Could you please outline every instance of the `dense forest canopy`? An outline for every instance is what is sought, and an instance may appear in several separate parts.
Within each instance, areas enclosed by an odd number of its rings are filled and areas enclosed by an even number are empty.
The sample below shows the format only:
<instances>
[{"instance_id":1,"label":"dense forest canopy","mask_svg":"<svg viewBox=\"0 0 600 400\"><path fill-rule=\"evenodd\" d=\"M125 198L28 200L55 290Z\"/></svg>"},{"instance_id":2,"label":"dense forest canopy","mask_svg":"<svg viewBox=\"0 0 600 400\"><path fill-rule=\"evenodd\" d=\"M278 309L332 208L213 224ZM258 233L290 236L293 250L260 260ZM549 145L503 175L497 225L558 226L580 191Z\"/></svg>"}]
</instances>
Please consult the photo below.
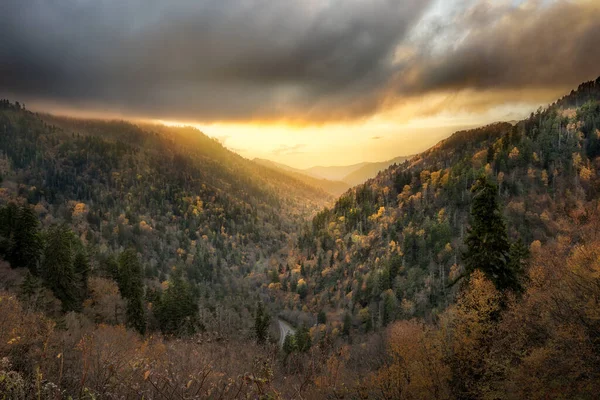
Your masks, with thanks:
<instances>
[{"instance_id":1,"label":"dense forest canopy","mask_svg":"<svg viewBox=\"0 0 600 400\"><path fill-rule=\"evenodd\" d=\"M456 133L423 153L388 168L334 200L318 183L240 157L195 129L131 124L127 122L73 119L33 113L17 102L0 101L0 391L7 398L117 398L328 398L437 399L594 398L600 388L599 274L600 268L600 77L518 123L498 123ZM296 328L290 335L278 338L284 322Z\"/></svg>"}]
</instances>

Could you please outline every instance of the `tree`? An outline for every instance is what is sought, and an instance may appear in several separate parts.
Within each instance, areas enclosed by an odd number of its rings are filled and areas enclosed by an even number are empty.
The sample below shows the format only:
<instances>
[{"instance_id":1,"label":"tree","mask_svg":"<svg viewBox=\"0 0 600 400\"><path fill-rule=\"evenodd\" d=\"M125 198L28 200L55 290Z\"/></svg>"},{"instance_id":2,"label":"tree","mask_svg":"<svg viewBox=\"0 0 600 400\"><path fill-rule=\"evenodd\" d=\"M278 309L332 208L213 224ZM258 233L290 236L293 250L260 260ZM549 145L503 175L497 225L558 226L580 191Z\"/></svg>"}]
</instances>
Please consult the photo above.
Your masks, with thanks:
<instances>
[{"instance_id":1,"label":"tree","mask_svg":"<svg viewBox=\"0 0 600 400\"><path fill-rule=\"evenodd\" d=\"M520 238L516 242L512 243L510 247L509 258L509 269L519 277L525 276L526 270L529 264L530 252L528 247L524 244ZM522 291L522 284L517 289ZM522 280L520 278L519 282Z\"/></svg>"},{"instance_id":2,"label":"tree","mask_svg":"<svg viewBox=\"0 0 600 400\"><path fill-rule=\"evenodd\" d=\"M466 271L470 275L479 268L494 284L498 290L520 290L519 273L511 268L510 259L510 245L504 220L500 210L498 199L498 189L496 185L490 182L486 176L481 176L473 186L471 190L474 194L471 212L471 224L465 243L468 249L465 255Z\"/></svg>"},{"instance_id":3,"label":"tree","mask_svg":"<svg viewBox=\"0 0 600 400\"><path fill-rule=\"evenodd\" d=\"M6 258L13 268L20 267L26 267L34 274L38 273L38 265L43 249L42 241L38 229L39 221L33 209L29 206L24 206L16 210L14 217L14 224L10 229ZM9 210L7 218L11 218L12 211Z\"/></svg>"},{"instance_id":4,"label":"tree","mask_svg":"<svg viewBox=\"0 0 600 400\"><path fill-rule=\"evenodd\" d=\"M312 341L309 329L304 323L298 330L295 335L295 341L296 349L300 352L307 352L312 345Z\"/></svg>"},{"instance_id":5,"label":"tree","mask_svg":"<svg viewBox=\"0 0 600 400\"><path fill-rule=\"evenodd\" d=\"M287 334L285 337L283 345L283 350L286 355L288 355L297 350L296 349L295 335Z\"/></svg>"},{"instance_id":6,"label":"tree","mask_svg":"<svg viewBox=\"0 0 600 400\"><path fill-rule=\"evenodd\" d=\"M47 245L44 252L42 267L43 276L45 283L52 291L62 304L63 311L74 311L80 308L80 299L77 292L77 287L75 273L73 266L74 248L76 238L72 231L63 225L52 227L47 235Z\"/></svg>"},{"instance_id":7,"label":"tree","mask_svg":"<svg viewBox=\"0 0 600 400\"><path fill-rule=\"evenodd\" d=\"M490 164L494 161L495 151L493 146L491 144L488 148L486 158L487 163Z\"/></svg>"},{"instance_id":8,"label":"tree","mask_svg":"<svg viewBox=\"0 0 600 400\"><path fill-rule=\"evenodd\" d=\"M301 279L298 281L298 285L296 290L299 295L301 300L302 300L307 297L308 291L308 287L306 283L303 279Z\"/></svg>"},{"instance_id":9,"label":"tree","mask_svg":"<svg viewBox=\"0 0 600 400\"><path fill-rule=\"evenodd\" d=\"M80 249L75 255L73 263L74 267L74 271L77 279L79 283L80 295L82 300L86 298L88 294L88 278L90 269L89 260L87 255L83 249Z\"/></svg>"},{"instance_id":10,"label":"tree","mask_svg":"<svg viewBox=\"0 0 600 400\"><path fill-rule=\"evenodd\" d=\"M119 289L123 297L127 299L127 307L126 312L128 325L134 328L139 332L143 334L146 328L144 307L143 302L144 289L142 279L142 266L134 249L126 249L119 257Z\"/></svg>"},{"instance_id":11,"label":"tree","mask_svg":"<svg viewBox=\"0 0 600 400\"><path fill-rule=\"evenodd\" d=\"M345 336L349 336L352 325L352 318L350 314L351 313L346 312L344 316L342 330L342 334Z\"/></svg>"},{"instance_id":12,"label":"tree","mask_svg":"<svg viewBox=\"0 0 600 400\"><path fill-rule=\"evenodd\" d=\"M0 251L5 252L8 250L10 236L15 228L17 219L19 212L19 208L13 201L6 206L0 209L0 234L1 242Z\"/></svg>"},{"instance_id":13,"label":"tree","mask_svg":"<svg viewBox=\"0 0 600 400\"><path fill-rule=\"evenodd\" d=\"M457 300L456 304L443 316L442 325L452 329L452 335L448 335L447 342L443 346L448 352L447 362L452 375L449 382L453 392L458 399L477 399L486 398L487 391L491 380L500 375L498 370L501 366L493 362L491 349L500 339L498 333L498 322L501 311L502 295L495 287L492 281L486 278L481 270L476 270Z\"/></svg>"},{"instance_id":14,"label":"tree","mask_svg":"<svg viewBox=\"0 0 600 400\"><path fill-rule=\"evenodd\" d=\"M386 326L395 319L395 312L397 304L396 303L396 297L394 293L391 289L387 289L382 295L383 299L382 322L384 326Z\"/></svg>"},{"instance_id":15,"label":"tree","mask_svg":"<svg viewBox=\"0 0 600 400\"><path fill-rule=\"evenodd\" d=\"M317 316L317 322L320 324L326 324L327 320L326 314L324 310L320 310Z\"/></svg>"},{"instance_id":16,"label":"tree","mask_svg":"<svg viewBox=\"0 0 600 400\"><path fill-rule=\"evenodd\" d=\"M194 321L198 312L198 307L189 284L184 278L180 270L176 269L168 282L168 287L163 293L159 301L156 305L155 313L161 329L165 333L174 334L185 330L189 333L193 333L194 327Z\"/></svg>"},{"instance_id":17,"label":"tree","mask_svg":"<svg viewBox=\"0 0 600 400\"><path fill-rule=\"evenodd\" d=\"M257 341L260 344L265 344L268 336L268 331L271 319L270 314L266 311L262 302L258 302L257 309L255 316L255 322L254 329Z\"/></svg>"},{"instance_id":18,"label":"tree","mask_svg":"<svg viewBox=\"0 0 600 400\"><path fill-rule=\"evenodd\" d=\"M117 260L113 254L110 254L102 263L102 268L105 272L109 276L114 280L118 282L119 280L119 265Z\"/></svg>"},{"instance_id":19,"label":"tree","mask_svg":"<svg viewBox=\"0 0 600 400\"><path fill-rule=\"evenodd\" d=\"M35 277L28 271L26 274L24 279L20 287L22 296L27 300L31 298L35 294L38 289L38 283Z\"/></svg>"},{"instance_id":20,"label":"tree","mask_svg":"<svg viewBox=\"0 0 600 400\"><path fill-rule=\"evenodd\" d=\"M35 276L28 270L24 279L20 286L20 296L23 301L23 303L34 309L36 308L37 304L36 304L42 288L41 280Z\"/></svg>"}]
</instances>

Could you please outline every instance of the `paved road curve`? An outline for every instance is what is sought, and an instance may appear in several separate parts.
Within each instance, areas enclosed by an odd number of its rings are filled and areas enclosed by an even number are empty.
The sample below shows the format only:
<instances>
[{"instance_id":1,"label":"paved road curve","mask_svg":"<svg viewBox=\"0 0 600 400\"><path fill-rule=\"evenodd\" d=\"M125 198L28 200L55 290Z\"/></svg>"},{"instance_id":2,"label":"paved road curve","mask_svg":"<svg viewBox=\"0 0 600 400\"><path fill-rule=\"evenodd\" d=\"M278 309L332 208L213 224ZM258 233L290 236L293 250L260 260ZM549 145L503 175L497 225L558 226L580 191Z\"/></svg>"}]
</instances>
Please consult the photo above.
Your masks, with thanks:
<instances>
[{"instance_id":1,"label":"paved road curve","mask_svg":"<svg viewBox=\"0 0 600 400\"><path fill-rule=\"evenodd\" d=\"M291 335L295 334L295 329L290 325L286 322L280 319L278 319L279 328L280 332L280 346L283 347L284 342L285 338L288 334Z\"/></svg>"}]
</instances>

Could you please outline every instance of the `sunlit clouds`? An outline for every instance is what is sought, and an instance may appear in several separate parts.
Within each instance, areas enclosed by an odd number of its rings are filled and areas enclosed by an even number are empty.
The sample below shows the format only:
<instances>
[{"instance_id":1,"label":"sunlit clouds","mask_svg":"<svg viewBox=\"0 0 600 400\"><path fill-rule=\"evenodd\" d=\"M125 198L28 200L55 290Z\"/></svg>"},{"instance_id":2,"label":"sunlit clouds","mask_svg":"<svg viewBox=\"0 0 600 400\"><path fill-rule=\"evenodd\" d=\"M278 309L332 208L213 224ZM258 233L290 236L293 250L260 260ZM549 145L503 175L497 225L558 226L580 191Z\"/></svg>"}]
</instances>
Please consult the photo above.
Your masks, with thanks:
<instances>
[{"instance_id":1,"label":"sunlit clouds","mask_svg":"<svg viewBox=\"0 0 600 400\"><path fill-rule=\"evenodd\" d=\"M521 118L582 82L600 76L600 5L597 1L434 0L331 0L327 1L207 0L142 0L89 2L20 0L4 0L0 6L0 96L27 103L30 108L69 115L154 121L193 125L247 157L261 157L300 166L382 160L421 151L458 128Z\"/></svg>"}]
</instances>

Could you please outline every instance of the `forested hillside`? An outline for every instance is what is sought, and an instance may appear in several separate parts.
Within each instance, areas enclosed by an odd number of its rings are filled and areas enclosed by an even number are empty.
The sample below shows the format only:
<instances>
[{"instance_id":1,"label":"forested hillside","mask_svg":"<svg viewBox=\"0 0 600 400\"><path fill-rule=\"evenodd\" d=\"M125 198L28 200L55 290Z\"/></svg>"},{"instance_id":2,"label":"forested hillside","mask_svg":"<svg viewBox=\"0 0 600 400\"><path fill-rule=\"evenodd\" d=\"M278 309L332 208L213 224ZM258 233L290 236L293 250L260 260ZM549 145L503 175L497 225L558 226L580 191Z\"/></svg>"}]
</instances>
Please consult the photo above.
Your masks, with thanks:
<instances>
[{"instance_id":1,"label":"forested hillside","mask_svg":"<svg viewBox=\"0 0 600 400\"><path fill-rule=\"evenodd\" d=\"M526 260L530 243L547 243L570 228L561 223L563 218L577 212L588 201L598 197L598 179L600 110L597 80L583 84L578 89L546 109L532 113L530 117L515 124L499 123L472 130L458 132L430 149L397 166L392 166L376 178L354 188L339 198L333 208L321 211L305 229L283 267L271 274L272 295L285 305L292 320L314 321L320 312L331 316L341 326L346 324L348 329L365 332L387 325L393 320L417 317L433 318L452 303L465 273L465 250L473 196L472 187L478 177L485 176L499 187L499 201L506 222L513 260Z\"/></svg>"},{"instance_id":2,"label":"forested hillside","mask_svg":"<svg viewBox=\"0 0 600 400\"><path fill-rule=\"evenodd\" d=\"M346 175L342 180L348 183L353 186L359 185L372 178L376 177L379 172L385 170L390 166L394 164L400 164L406 160L411 158L411 156L400 156L388 161L380 162L375 162L367 163L363 166L352 172Z\"/></svg>"},{"instance_id":3,"label":"forested hillside","mask_svg":"<svg viewBox=\"0 0 600 400\"><path fill-rule=\"evenodd\" d=\"M63 246L74 246L65 257L74 258L75 266L60 265L65 280L53 286L54 295L62 301L63 310L80 309L87 296L69 293L73 273L77 273L77 256L85 258L85 276L80 286L85 287L88 275L119 279L119 264L128 263L122 258L127 250L139 276L135 278L142 296L146 285L147 304L162 292L160 285L179 273L190 284L194 299L207 298L203 306L232 308L222 300L227 296L247 296L247 289L242 288L241 278L262 269L270 255L283 247L305 218L331 199L329 195L319 189L247 160L225 149L216 141L191 128L171 128L160 126L139 126L128 123L69 119L31 113L19 104L2 100L0 114L0 141L2 186L0 193L3 210L3 238L7 252L18 245L11 242L27 220L29 235L40 236L40 244L33 257L7 258L13 267L29 267L34 276L58 279L54 274L43 271L49 259L55 256ZM241 311L240 307L234 312L241 321Z\"/></svg>"},{"instance_id":4,"label":"forested hillside","mask_svg":"<svg viewBox=\"0 0 600 400\"><path fill-rule=\"evenodd\" d=\"M265 159L256 158L252 160L256 163L275 170L283 172L311 186L320 188L324 191L333 195L338 196L348 190L351 185L345 182L318 178L308 174L305 171L297 169Z\"/></svg>"},{"instance_id":5,"label":"forested hillside","mask_svg":"<svg viewBox=\"0 0 600 400\"><path fill-rule=\"evenodd\" d=\"M498 123L455 134L426 151L331 200L321 189L236 155L196 130L115 122L69 119L31 113L18 103L0 101L0 394L8 399L194 399L203 398L318 399L365 398L384 399L595 399L600 388L600 77L518 123ZM291 331L276 316L292 324L296 331L281 339L277 332Z\"/></svg>"}]
</instances>

